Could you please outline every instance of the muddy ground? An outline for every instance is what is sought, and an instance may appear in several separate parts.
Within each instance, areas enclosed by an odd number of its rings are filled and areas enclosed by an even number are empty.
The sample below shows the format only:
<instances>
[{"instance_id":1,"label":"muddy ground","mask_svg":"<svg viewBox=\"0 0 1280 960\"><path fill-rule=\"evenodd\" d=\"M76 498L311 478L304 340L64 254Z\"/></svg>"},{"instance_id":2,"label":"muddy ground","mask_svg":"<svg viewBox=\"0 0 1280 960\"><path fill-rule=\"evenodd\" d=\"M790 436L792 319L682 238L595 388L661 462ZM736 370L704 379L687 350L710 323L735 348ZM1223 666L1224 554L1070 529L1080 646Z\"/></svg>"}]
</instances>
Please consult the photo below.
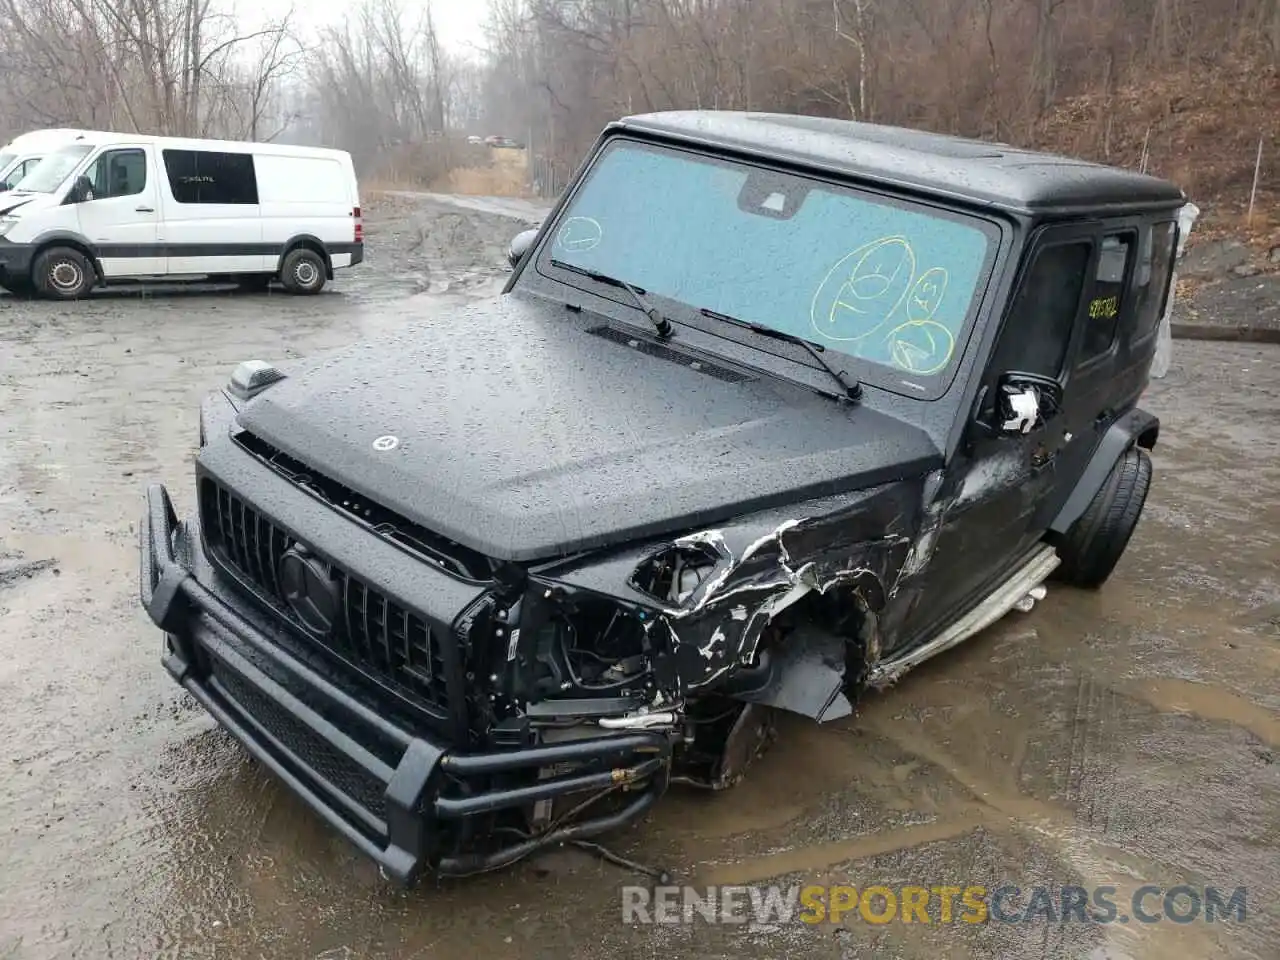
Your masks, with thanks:
<instances>
[{"instance_id":1,"label":"muddy ground","mask_svg":"<svg viewBox=\"0 0 1280 960\"><path fill-rule=\"evenodd\" d=\"M643 927L622 925L619 888L635 878L580 851L561 851L492 877L398 892L253 762L174 686L159 664L160 637L138 608L136 526L144 483L163 479L189 511L197 403L240 359L308 354L448 311L451 303L491 293L503 274L501 250L519 226L483 203L466 210L401 196L370 212L368 262L317 298L162 290L60 305L0 299L0 958L125 958L638 957L1055 958L1275 958L1280 929L1280 347L1176 342L1171 375L1154 385L1146 404L1164 419L1154 490L1144 519L1114 579L1096 595L1057 588L1031 613L1012 617L867 702L856 718L821 728L794 722L739 788L717 797L674 791L645 823L612 839L614 849L702 884L757 883L1115 885L1122 899L1143 884L1248 887L1245 923L871 925L853 915L838 927Z\"/></svg>"}]
</instances>

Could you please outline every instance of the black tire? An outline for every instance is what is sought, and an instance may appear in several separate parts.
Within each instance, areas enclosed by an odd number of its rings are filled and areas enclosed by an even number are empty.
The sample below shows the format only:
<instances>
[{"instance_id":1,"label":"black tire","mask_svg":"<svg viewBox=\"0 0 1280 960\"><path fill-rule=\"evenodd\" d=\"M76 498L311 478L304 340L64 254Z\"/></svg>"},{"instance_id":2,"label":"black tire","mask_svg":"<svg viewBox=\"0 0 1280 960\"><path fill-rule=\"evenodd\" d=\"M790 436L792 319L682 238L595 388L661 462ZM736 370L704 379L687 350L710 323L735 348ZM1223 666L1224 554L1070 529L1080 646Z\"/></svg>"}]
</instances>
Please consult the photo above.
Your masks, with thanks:
<instances>
[{"instance_id":1,"label":"black tire","mask_svg":"<svg viewBox=\"0 0 1280 960\"><path fill-rule=\"evenodd\" d=\"M1130 449L1119 460L1083 514L1067 532L1058 550L1062 562L1056 572L1057 578L1078 587L1097 589L1108 579L1124 552L1138 523L1149 491L1152 475L1151 459L1145 450L1135 447Z\"/></svg>"},{"instance_id":2,"label":"black tire","mask_svg":"<svg viewBox=\"0 0 1280 960\"><path fill-rule=\"evenodd\" d=\"M76 300L84 297L92 290L97 278L90 260L77 250L67 247L51 247L37 256L32 268L32 282L36 291L43 297L59 300Z\"/></svg>"},{"instance_id":3,"label":"black tire","mask_svg":"<svg viewBox=\"0 0 1280 960\"><path fill-rule=\"evenodd\" d=\"M281 282L289 293L303 295L312 295L320 292L325 285L327 268L324 258L313 250L306 248L296 248L285 255L280 274Z\"/></svg>"}]
</instances>

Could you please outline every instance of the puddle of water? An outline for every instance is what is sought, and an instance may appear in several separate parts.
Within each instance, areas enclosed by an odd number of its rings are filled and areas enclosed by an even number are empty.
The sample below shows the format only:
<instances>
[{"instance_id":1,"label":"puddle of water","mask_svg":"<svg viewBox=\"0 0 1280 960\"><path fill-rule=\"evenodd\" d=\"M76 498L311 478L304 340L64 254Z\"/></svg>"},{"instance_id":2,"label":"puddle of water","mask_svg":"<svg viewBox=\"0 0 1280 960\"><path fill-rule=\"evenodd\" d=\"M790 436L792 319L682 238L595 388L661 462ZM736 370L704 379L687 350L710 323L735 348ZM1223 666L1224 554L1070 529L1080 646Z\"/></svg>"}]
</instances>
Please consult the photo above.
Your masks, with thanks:
<instances>
[{"instance_id":1,"label":"puddle of water","mask_svg":"<svg viewBox=\"0 0 1280 960\"><path fill-rule=\"evenodd\" d=\"M1171 678L1159 678L1132 682L1120 687L1124 692L1144 701L1161 711L1188 714L1205 720L1225 722L1248 731L1271 747L1280 747L1280 717L1240 696L1218 686Z\"/></svg>"}]
</instances>

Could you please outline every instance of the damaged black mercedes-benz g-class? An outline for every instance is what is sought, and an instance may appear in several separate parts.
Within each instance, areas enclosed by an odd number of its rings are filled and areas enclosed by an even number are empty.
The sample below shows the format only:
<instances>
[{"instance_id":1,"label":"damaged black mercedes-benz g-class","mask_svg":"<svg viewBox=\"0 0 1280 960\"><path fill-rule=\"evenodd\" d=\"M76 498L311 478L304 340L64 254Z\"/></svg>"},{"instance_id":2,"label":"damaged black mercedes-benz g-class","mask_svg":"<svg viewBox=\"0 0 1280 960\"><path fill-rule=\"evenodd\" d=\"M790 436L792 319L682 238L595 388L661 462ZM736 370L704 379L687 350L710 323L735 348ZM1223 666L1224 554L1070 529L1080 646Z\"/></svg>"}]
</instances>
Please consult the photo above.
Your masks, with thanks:
<instances>
[{"instance_id":1,"label":"damaged black mercedes-benz g-class","mask_svg":"<svg viewBox=\"0 0 1280 960\"><path fill-rule=\"evenodd\" d=\"M195 515L180 523L164 486L150 486L142 529L141 602L164 634L163 662L174 678L309 806L398 880L499 868L545 846L596 836L638 818L675 782L716 790L731 786L772 738L778 710L826 721L850 715L859 697L1040 597L1049 578L1091 588L1107 580L1137 524L1148 491L1158 420L1139 409L1169 288L1183 192L1162 179L999 145L848 122L776 115L697 112L635 116L609 126L544 224L512 241L512 275L501 297L288 369L249 359L201 407Z\"/></svg>"}]
</instances>

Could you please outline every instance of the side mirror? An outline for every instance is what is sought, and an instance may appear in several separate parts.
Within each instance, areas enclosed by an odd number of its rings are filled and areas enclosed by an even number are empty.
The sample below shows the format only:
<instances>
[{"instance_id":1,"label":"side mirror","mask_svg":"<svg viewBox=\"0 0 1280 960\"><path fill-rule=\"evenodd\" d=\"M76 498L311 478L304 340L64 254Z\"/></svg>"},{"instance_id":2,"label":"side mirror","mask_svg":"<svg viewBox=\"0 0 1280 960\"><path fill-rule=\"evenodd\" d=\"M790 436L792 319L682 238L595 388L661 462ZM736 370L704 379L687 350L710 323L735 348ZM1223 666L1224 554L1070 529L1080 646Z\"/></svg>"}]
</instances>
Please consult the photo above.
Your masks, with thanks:
<instances>
[{"instance_id":1,"label":"side mirror","mask_svg":"<svg viewBox=\"0 0 1280 960\"><path fill-rule=\"evenodd\" d=\"M988 405L985 388L979 399L979 415L975 423L989 436L1004 437L1016 437L1025 436L1041 428L1061 411L1063 395L1062 386L1056 379L1039 374L1010 372L1000 377L995 388L994 400Z\"/></svg>"},{"instance_id":2,"label":"side mirror","mask_svg":"<svg viewBox=\"0 0 1280 960\"><path fill-rule=\"evenodd\" d=\"M539 232L537 229L528 229L516 235L511 241L507 256L510 266L514 269L519 263L532 246Z\"/></svg>"},{"instance_id":3,"label":"side mirror","mask_svg":"<svg viewBox=\"0 0 1280 960\"><path fill-rule=\"evenodd\" d=\"M87 201L93 199L93 185L89 178L84 175L77 177L67 195L65 203L75 204Z\"/></svg>"}]
</instances>

